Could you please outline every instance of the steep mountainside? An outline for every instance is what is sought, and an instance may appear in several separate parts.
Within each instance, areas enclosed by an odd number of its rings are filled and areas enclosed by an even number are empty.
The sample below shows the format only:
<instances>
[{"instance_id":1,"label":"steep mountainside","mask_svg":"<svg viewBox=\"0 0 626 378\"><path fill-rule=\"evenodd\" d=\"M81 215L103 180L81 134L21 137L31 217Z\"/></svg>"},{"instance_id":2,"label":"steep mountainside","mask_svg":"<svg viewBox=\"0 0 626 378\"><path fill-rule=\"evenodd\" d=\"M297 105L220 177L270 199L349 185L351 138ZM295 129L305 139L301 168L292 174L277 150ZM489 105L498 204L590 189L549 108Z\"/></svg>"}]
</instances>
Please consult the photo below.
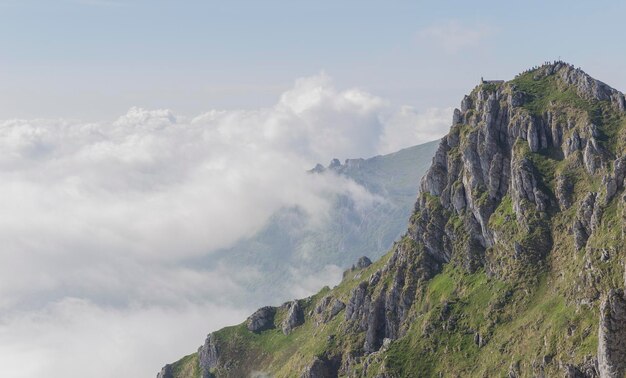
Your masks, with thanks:
<instances>
[{"instance_id":1,"label":"steep mountainside","mask_svg":"<svg viewBox=\"0 0 626 378\"><path fill-rule=\"evenodd\" d=\"M313 171L320 175L336 174L350 178L367 189L371 193L379 197L380 201L365 207L358 207L349 195L335 195L329 216L322 222L311 222L308 215L299 208L285 208L274 214L265 227L251 238L246 238L228 249L212 253L203 260L190 262L196 266L214 267L218 266L227 271L251 270L257 273L247 280L243 277L239 284L246 288L245 296L237 300L259 306L263 304L293 298L292 287L302 276L310 276L330 265L348 267L363 253L376 259L382 256L405 231L419 187L419 181L427 170L438 145L436 141L401 150L394 153L366 159L347 159L343 165L336 158L326 169L319 165Z\"/></svg>"},{"instance_id":2,"label":"steep mountainside","mask_svg":"<svg viewBox=\"0 0 626 378\"><path fill-rule=\"evenodd\" d=\"M299 377L510 376L623 377L626 370L626 300L624 296L624 238L626 154L626 116L624 95L561 61L524 72L509 82L494 81L482 82L461 102L461 109L455 111L449 134L442 140L425 178L406 235L383 257L371 265L364 259L345 275L344 280L334 289L327 288L308 298L258 310L245 323L211 333L197 352L163 368L159 377L235 377L256 376Z\"/></svg>"}]
</instances>

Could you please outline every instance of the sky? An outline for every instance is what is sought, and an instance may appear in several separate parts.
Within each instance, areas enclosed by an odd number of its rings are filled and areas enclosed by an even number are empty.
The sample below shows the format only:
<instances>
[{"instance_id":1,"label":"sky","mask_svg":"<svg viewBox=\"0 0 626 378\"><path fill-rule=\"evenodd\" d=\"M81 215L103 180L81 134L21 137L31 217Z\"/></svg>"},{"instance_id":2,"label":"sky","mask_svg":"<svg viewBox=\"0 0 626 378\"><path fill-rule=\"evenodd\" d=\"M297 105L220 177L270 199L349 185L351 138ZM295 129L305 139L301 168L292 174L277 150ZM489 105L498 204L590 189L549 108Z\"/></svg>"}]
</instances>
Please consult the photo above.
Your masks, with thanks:
<instances>
[{"instance_id":1,"label":"sky","mask_svg":"<svg viewBox=\"0 0 626 378\"><path fill-rule=\"evenodd\" d=\"M373 201L370 194L352 181L329 175L314 178L304 172L317 162L387 153L442 137L450 126L453 107L483 78L506 79L527 68L561 57L622 91L626 88L622 18L626 11L625 2L530 1L526 2L324 1L0 0L0 281L0 361L5 375L17 378L47 376L78 377L121 377L154 376L161 366L195 350L209 331L241 321L254 309L233 300L242 289L231 279L236 273L254 277L255 271L200 270L184 262L226 247L259 230L276 210L297 205L317 220L325 216L332 193L345 193L365 207ZM330 266L316 277L301 277L310 293L340 278L341 267Z\"/></svg>"},{"instance_id":2,"label":"sky","mask_svg":"<svg viewBox=\"0 0 626 378\"><path fill-rule=\"evenodd\" d=\"M626 75L621 64L626 56L622 38L622 15L626 13L624 1L529 1L514 3L502 1L383 1L361 0L327 1L97 0L0 0L0 119L14 118L67 117L91 120L113 120L133 106L170 109L177 114L192 115L214 108L232 109L268 106L298 78L325 72L334 78L340 87L357 87L397 103L423 108L455 106L480 78L509 78L531 66L560 57L620 89L626 88Z\"/></svg>"}]
</instances>

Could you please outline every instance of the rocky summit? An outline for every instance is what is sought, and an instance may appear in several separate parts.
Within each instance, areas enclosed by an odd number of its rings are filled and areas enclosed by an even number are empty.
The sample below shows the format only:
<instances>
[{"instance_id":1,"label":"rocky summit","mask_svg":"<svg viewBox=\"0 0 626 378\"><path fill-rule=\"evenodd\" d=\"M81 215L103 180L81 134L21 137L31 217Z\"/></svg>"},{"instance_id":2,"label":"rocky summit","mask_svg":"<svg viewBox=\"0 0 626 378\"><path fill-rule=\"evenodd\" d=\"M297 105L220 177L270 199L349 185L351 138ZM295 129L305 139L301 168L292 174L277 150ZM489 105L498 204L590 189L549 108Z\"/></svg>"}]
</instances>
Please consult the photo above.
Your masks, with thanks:
<instances>
[{"instance_id":1,"label":"rocky summit","mask_svg":"<svg viewBox=\"0 0 626 378\"><path fill-rule=\"evenodd\" d=\"M323 289L312 297L257 311L244 323L211 333L197 352L163 368L158 377L443 377L624 377L626 370L626 308L624 262L626 255L624 238L626 158L626 109L624 95L565 62L554 62L523 72L510 81L483 81L462 100L460 108L455 110L450 131L442 140L425 177L406 233L384 257L370 264L368 260L357 261L337 287Z\"/></svg>"}]
</instances>

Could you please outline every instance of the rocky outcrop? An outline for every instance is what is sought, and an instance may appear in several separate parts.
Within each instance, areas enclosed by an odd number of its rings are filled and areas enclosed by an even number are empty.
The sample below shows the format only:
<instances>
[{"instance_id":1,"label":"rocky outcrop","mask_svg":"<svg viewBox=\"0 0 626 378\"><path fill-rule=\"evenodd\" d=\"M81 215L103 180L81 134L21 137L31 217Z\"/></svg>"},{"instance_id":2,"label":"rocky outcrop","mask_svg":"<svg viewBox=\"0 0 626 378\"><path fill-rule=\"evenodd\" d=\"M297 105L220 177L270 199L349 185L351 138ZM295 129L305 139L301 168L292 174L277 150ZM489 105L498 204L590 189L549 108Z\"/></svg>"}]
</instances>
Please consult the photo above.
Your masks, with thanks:
<instances>
[{"instance_id":1,"label":"rocky outcrop","mask_svg":"<svg viewBox=\"0 0 626 378\"><path fill-rule=\"evenodd\" d=\"M315 167L309 170L308 172L313 173L321 173L327 170L333 171L337 173L344 173L347 171L358 169L367 161L361 158L355 159L346 159L342 165L338 158L333 158L327 167L317 163Z\"/></svg>"},{"instance_id":2,"label":"rocky outcrop","mask_svg":"<svg viewBox=\"0 0 626 378\"><path fill-rule=\"evenodd\" d=\"M533 164L528 158L519 158L512 161L511 169L513 173L513 178L511 188L514 209L516 213L521 219L526 221L527 217L526 208L526 203L534 207L535 211L545 212L550 205L550 198L540 187L541 182Z\"/></svg>"},{"instance_id":3,"label":"rocky outcrop","mask_svg":"<svg viewBox=\"0 0 626 378\"><path fill-rule=\"evenodd\" d=\"M338 299L331 296L326 296L320 301L314 310L314 316L315 316L317 325L329 322L343 310L346 308L345 303Z\"/></svg>"},{"instance_id":4,"label":"rocky outcrop","mask_svg":"<svg viewBox=\"0 0 626 378\"><path fill-rule=\"evenodd\" d=\"M247 319L246 324L248 329L252 332L258 333L270 329L275 328L274 319L276 312L276 307L267 306L259 309L255 312Z\"/></svg>"},{"instance_id":5,"label":"rocky outcrop","mask_svg":"<svg viewBox=\"0 0 626 378\"><path fill-rule=\"evenodd\" d=\"M301 378L331 378L338 377L338 373L340 364L340 361L335 358L328 358L323 356L321 357L315 357L311 364L307 366L301 375Z\"/></svg>"},{"instance_id":6,"label":"rocky outcrop","mask_svg":"<svg viewBox=\"0 0 626 378\"><path fill-rule=\"evenodd\" d=\"M345 312L345 319L353 328L366 334L363 349L366 354L377 351L382 346L385 339L395 339L402 336L406 331L407 324L405 322L409 311L414 301L418 285L428 279L442 267L413 242L406 240L396 244L391 258L381 270L373 273L367 281L363 281L352 290ZM390 285L377 290L382 274L392 274L393 278Z\"/></svg>"},{"instance_id":7,"label":"rocky outcrop","mask_svg":"<svg viewBox=\"0 0 626 378\"><path fill-rule=\"evenodd\" d=\"M626 374L626 300L623 290L611 290L601 305L600 323L598 337L598 368L601 378L623 378Z\"/></svg>"},{"instance_id":8,"label":"rocky outcrop","mask_svg":"<svg viewBox=\"0 0 626 378\"><path fill-rule=\"evenodd\" d=\"M565 378L595 378L599 377L597 365L598 365L597 359L593 358L587 358L584 363L578 366L577 365L567 364L563 365L562 369Z\"/></svg>"},{"instance_id":9,"label":"rocky outcrop","mask_svg":"<svg viewBox=\"0 0 626 378\"><path fill-rule=\"evenodd\" d=\"M167 363L157 375L157 378L175 378L173 374L173 372L172 365L168 364Z\"/></svg>"},{"instance_id":10,"label":"rocky outcrop","mask_svg":"<svg viewBox=\"0 0 626 378\"><path fill-rule=\"evenodd\" d=\"M371 261L368 257L364 256L363 256L358 259L356 264L352 266L352 270L357 270L364 269L371 265L372 263Z\"/></svg>"},{"instance_id":11,"label":"rocky outcrop","mask_svg":"<svg viewBox=\"0 0 626 378\"><path fill-rule=\"evenodd\" d=\"M318 173L318 174L323 172L327 169L324 166L318 163L317 163L314 168L311 169L307 172L312 173Z\"/></svg>"},{"instance_id":12,"label":"rocky outcrop","mask_svg":"<svg viewBox=\"0 0 626 378\"><path fill-rule=\"evenodd\" d=\"M545 70L545 74L555 74L567 84L573 86L580 97L590 100L603 101L609 101L618 110L622 112L626 111L626 102L623 94L600 81L592 78L580 69L564 63L558 63Z\"/></svg>"},{"instance_id":13,"label":"rocky outcrop","mask_svg":"<svg viewBox=\"0 0 626 378\"><path fill-rule=\"evenodd\" d=\"M437 206L421 196L415 210L421 217L410 225L416 228L408 232L419 243L423 243L426 251L440 263L450 262L454 255L468 271L474 271L486 265L490 266L491 274L505 278L509 272L500 271L496 262L488 262L486 250L494 246L497 236L488 221L506 196L511 197L515 214L528 235L546 226L536 220L545 218L557 204L543 179L526 151L536 152L555 147L561 148L564 124L558 122L559 115L552 112L544 114L532 114L522 105L531 98L527 94L517 91L514 85L499 84L494 87L479 86L463 102L457 118L464 122L454 125L448 135L442 140L432 166L422 181L422 191L438 198ZM545 256L551 247L551 235L542 235L545 242L526 249L532 253L533 258L519 260L521 264L536 265L538 257ZM571 199L567 193L568 183L564 178L561 182L562 191L557 194L559 206L571 207ZM461 219L462 227L447 227L450 211ZM522 242L519 247L524 250Z\"/></svg>"},{"instance_id":14,"label":"rocky outcrop","mask_svg":"<svg viewBox=\"0 0 626 378\"><path fill-rule=\"evenodd\" d=\"M598 194L594 192L590 192L580 204L577 214L577 216L572 227L575 240L575 245L577 249L583 248L586 244L589 237L593 231L597 228L601 215L602 209L597 202Z\"/></svg>"},{"instance_id":15,"label":"rocky outcrop","mask_svg":"<svg viewBox=\"0 0 626 378\"><path fill-rule=\"evenodd\" d=\"M330 163L328 167L328 169L332 169L335 170L341 167L341 163L338 158L333 158Z\"/></svg>"},{"instance_id":16,"label":"rocky outcrop","mask_svg":"<svg viewBox=\"0 0 626 378\"><path fill-rule=\"evenodd\" d=\"M346 275L353 272L357 272L364 269L368 267L372 264L371 260L367 257L363 256L358 259L356 263L351 266L348 270L344 271L343 276L346 277ZM358 276L360 276L360 273L357 273Z\"/></svg>"},{"instance_id":17,"label":"rocky outcrop","mask_svg":"<svg viewBox=\"0 0 626 378\"><path fill-rule=\"evenodd\" d=\"M559 206L561 210L565 210L569 209L572 205L573 197L573 184L571 179L564 175L558 175L556 181L556 195Z\"/></svg>"},{"instance_id":18,"label":"rocky outcrop","mask_svg":"<svg viewBox=\"0 0 626 378\"><path fill-rule=\"evenodd\" d=\"M209 334L206 338L204 343L198 350L198 360L199 366L201 373L202 378L211 378L212 374L210 373L211 369L216 368L219 364L219 350L215 338L215 334Z\"/></svg>"},{"instance_id":19,"label":"rocky outcrop","mask_svg":"<svg viewBox=\"0 0 626 378\"><path fill-rule=\"evenodd\" d=\"M304 313L299 301L295 300L295 301L288 303L288 312L282 324L282 330L285 335L288 335L295 328L303 324L304 322Z\"/></svg>"},{"instance_id":20,"label":"rocky outcrop","mask_svg":"<svg viewBox=\"0 0 626 378\"><path fill-rule=\"evenodd\" d=\"M368 282L364 281L352 290L349 301L346 308L345 315L345 319L351 321L355 321L363 319L366 314L370 304L371 298L368 292Z\"/></svg>"},{"instance_id":21,"label":"rocky outcrop","mask_svg":"<svg viewBox=\"0 0 626 378\"><path fill-rule=\"evenodd\" d=\"M331 308L330 306L329 316L327 321L330 320L340 313L346 306L343 302L337 299L336 298L333 302Z\"/></svg>"}]
</instances>

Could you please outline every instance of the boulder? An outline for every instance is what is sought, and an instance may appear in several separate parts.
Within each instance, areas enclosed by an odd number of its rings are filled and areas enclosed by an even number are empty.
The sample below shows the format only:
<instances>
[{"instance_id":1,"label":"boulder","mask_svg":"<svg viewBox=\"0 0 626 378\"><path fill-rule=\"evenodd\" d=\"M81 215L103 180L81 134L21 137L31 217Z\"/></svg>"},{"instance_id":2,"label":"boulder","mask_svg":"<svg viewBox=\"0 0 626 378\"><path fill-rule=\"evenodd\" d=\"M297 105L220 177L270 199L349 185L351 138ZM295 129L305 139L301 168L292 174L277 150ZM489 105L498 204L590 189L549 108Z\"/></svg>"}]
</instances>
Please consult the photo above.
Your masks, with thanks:
<instances>
[{"instance_id":1,"label":"boulder","mask_svg":"<svg viewBox=\"0 0 626 378\"><path fill-rule=\"evenodd\" d=\"M276 312L276 307L267 306L259 309L255 312L247 319L246 323L247 327L251 332L258 333L275 327L274 320Z\"/></svg>"}]
</instances>

